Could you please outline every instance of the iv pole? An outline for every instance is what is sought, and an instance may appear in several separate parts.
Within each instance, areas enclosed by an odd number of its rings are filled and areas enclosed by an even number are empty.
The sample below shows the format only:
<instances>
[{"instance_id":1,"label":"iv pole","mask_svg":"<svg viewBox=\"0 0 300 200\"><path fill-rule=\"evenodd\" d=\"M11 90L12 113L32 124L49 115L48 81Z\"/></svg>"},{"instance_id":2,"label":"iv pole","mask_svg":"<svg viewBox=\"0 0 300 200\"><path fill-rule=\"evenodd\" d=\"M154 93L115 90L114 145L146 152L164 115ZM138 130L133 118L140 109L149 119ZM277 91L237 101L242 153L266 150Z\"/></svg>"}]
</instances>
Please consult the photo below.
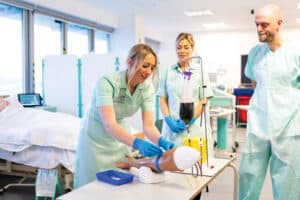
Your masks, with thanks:
<instances>
[{"instance_id":1,"label":"iv pole","mask_svg":"<svg viewBox=\"0 0 300 200\"><path fill-rule=\"evenodd\" d=\"M207 126L206 121L207 123L206 112L206 103L202 103L202 111L200 121L200 126L201 128L202 121L202 117L204 114L204 124L205 132L206 148L206 153L207 167L209 167L208 158L208 148L207 131ZM194 57L190 57L189 60L197 59L197 63L200 63L201 71L202 86L202 90L203 98L206 99L205 93L205 89L208 86L204 85L204 79L203 66L202 62L203 60L201 56L192 56Z\"/></svg>"}]
</instances>

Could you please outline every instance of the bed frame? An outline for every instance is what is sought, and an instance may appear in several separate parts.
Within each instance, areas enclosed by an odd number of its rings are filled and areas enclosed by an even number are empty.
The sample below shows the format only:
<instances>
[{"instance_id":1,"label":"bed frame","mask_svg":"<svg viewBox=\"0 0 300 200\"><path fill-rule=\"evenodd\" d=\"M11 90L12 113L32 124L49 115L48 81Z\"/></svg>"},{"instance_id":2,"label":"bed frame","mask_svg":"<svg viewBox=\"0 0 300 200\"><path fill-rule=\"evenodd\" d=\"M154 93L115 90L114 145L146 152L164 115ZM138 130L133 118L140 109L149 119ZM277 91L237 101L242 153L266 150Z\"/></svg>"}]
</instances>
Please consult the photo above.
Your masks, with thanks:
<instances>
[{"instance_id":1,"label":"bed frame","mask_svg":"<svg viewBox=\"0 0 300 200\"><path fill-rule=\"evenodd\" d=\"M36 178L37 174L39 168L25 165L16 163L9 161L1 159L0 160L0 174L20 177L19 181L15 183L10 183L1 188L0 189L0 193L1 193L5 192L8 188L13 187L35 187L35 183L24 183L24 181L28 178ZM58 187L59 191L61 194L63 193L62 188L60 183L65 183L64 187L65 191L70 190L72 189L71 185L72 177L73 177L72 172L71 172L67 169L61 165L57 166L58 172Z\"/></svg>"}]
</instances>

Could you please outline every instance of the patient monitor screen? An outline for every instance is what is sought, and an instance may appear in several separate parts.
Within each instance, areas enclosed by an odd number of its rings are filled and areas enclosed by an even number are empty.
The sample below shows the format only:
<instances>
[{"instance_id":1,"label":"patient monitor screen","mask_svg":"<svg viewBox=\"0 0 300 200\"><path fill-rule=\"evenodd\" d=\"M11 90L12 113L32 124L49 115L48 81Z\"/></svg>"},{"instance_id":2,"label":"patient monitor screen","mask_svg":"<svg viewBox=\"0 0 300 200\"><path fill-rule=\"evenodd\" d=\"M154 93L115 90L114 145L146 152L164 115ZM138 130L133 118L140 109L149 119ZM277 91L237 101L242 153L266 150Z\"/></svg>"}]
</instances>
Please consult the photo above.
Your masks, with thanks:
<instances>
[{"instance_id":1,"label":"patient monitor screen","mask_svg":"<svg viewBox=\"0 0 300 200\"><path fill-rule=\"evenodd\" d=\"M21 104L25 107L41 106L41 99L40 94L18 94L18 99Z\"/></svg>"}]
</instances>

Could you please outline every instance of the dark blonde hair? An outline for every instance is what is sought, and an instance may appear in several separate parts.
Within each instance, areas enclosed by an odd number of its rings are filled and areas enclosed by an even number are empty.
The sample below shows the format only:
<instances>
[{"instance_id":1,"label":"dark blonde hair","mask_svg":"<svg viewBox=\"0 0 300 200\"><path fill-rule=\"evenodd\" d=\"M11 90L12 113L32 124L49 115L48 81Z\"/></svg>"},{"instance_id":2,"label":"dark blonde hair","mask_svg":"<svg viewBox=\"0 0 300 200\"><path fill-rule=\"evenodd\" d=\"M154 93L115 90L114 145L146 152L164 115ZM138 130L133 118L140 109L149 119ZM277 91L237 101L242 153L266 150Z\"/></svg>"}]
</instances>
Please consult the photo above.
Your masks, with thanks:
<instances>
[{"instance_id":1,"label":"dark blonde hair","mask_svg":"<svg viewBox=\"0 0 300 200\"><path fill-rule=\"evenodd\" d=\"M152 75L152 79L153 77L154 84L156 84L158 76L157 75L157 63L158 63L156 54L151 47L145 44L140 43L133 46L130 50L127 58L132 60L132 66L128 68L128 80L127 85L128 83L128 86L136 72L139 70L138 66L140 66L143 64L144 60L147 55L152 54L155 58L155 64L154 69Z\"/></svg>"},{"instance_id":2,"label":"dark blonde hair","mask_svg":"<svg viewBox=\"0 0 300 200\"><path fill-rule=\"evenodd\" d=\"M193 37L193 35L189 33L187 33L183 32L179 34L176 39L175 45L176 49L180 41L184 40L185 38L191 45L192 49L194 49L195 43Z\"/></svg>"}]
</instances>

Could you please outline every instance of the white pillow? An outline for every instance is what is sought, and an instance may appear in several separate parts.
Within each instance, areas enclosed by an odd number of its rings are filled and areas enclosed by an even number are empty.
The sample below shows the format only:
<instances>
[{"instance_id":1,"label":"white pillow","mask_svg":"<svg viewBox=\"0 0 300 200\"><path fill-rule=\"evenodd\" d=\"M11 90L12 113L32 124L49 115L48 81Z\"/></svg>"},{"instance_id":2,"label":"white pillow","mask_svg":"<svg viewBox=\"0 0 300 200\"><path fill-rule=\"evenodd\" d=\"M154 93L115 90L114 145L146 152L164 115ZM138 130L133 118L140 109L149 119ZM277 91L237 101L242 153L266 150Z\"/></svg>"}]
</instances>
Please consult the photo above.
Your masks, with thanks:
<instances>
[{"instance_id":1,"label":"white pillow","mask_svg":"<svg viewBox=\"0 0 300 200\"><path fill-rule=\"evenodd\" d=\"M4 100L6 100L10 103L9 104L5 109L0 112L0 120L12 115L21 110L25 108L19 103L19 102L17 98L17 96L12 96L7 99Z\"/></svg>"}]
</instances>

